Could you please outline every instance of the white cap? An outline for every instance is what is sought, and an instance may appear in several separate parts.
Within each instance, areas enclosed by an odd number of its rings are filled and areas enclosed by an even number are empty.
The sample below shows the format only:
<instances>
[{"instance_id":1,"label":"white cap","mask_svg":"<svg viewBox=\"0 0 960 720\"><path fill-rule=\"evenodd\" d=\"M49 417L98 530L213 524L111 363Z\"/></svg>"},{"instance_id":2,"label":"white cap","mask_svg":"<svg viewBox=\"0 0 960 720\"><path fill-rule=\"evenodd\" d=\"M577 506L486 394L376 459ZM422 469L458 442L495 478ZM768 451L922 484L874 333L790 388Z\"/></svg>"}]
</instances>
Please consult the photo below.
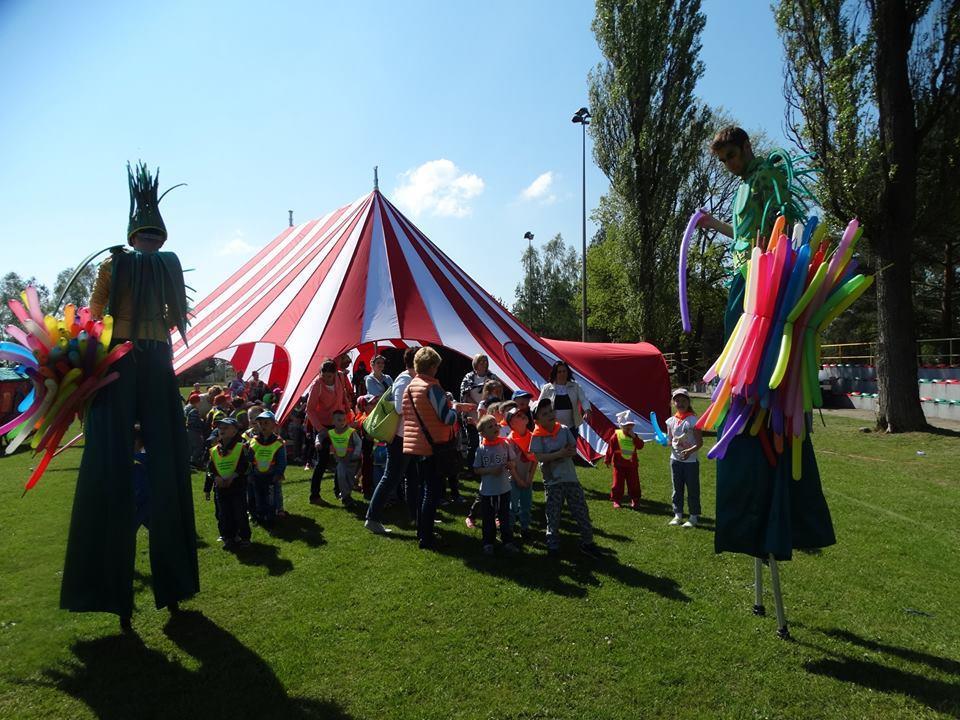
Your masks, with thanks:
<instances>
[{"instance_id":1,"label":"white cap","mask_svg":"<svg viewBox=\"0 0 960 720\"><path fill-rule=\"evenodd\" d=\"M624 410L626 411L621 412L616 415L617 422L620 427L623 427L627 425L632 425L636 424L632 414L629 410Z\"/></svg>"}]
</instances>

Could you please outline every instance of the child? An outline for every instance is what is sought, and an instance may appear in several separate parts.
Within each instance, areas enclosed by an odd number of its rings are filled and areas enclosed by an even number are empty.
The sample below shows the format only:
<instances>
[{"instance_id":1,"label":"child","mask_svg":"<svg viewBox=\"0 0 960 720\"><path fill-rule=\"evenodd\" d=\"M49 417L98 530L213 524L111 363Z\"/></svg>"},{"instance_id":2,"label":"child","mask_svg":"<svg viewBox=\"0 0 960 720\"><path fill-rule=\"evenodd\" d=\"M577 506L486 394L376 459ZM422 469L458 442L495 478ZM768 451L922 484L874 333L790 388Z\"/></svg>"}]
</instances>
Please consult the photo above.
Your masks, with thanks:
<instances>
[{"instance_id":1,"label":"child","mask_svg":"<svg viewBox=\"0 0 960 720\"><path fill-rule=\"evenodd\" d=\"M489 414L479 421L477 427L481 441L474 458L474 470L480 478L480 505L482 520L483 552L487 554L493 554L497 528L499 524L504 549L509 552L516 552L518 548L514 544L509 514L511 490L508 472L516 472L513 462L515 456L513 447L509 441L499 436L499 423Z\"/></svg>"},{"instance_id":2,"label":"child","mask_svg":"<svg viewBox=\"0 0 960 720\"><path fill-rule=\"evenodd\" d=\"M518 409L524 412L528 420L528 430L532 432L535 427L530 407L532 396L529 392L522 390L515 390L512 395L512 399L517 405Z\"/></svg>"},{"instance_id":3,"label":"child","mask_svg":"<svg viewBox=\"0 0 960 720\"><path fill-rule=\"evenodd\" d=\"M198 393L194 393L189 396L185 411L185 421L187 432L191 465L198 469L206 468L205 455L205 431L204 421L199 412L199 408L201 397Z\"/></svg>"},{"instance_id":4,"label":"child","mask_svg":"<svg viewBox=\"0 0 960 720\"><path fill-rule=\"evenodd\" d=\"M338 488L341 501L344 507L351 507L353 503L351 493L354 487L354 482L361 458L362 446L360 437L355 428L347 425L346 414L343 410L337 409L332 414L334 425L329 431L330 444L336 460L335 481Z\"/></svg>"},{"instance_id":5,"label":"child","mask_svg":"<svg viewBox=\"0 0 960 720\"><path fill-rule=\"evenodd\" d=\"M559 553L559 529L562 507L565 500L579 526L581 536L580 551L589 556L597 557L597 547L593 540L593 530L583 490L577 477L573 459L576 454L576 440L570 429L556 422L556 415L552 402L543 398L535 405L534 414L536 427L532 434L530 452L536 457L542 471L546 497L546 539L548 555L555 556Z\"/></svg>"},{"instance_id":6,"label":"child","mask_svg":"<svg viewBox=\"0 0 960 720\"><path fill-rule=\"evenodd\" d=\"M245 452L246 448L239 433L238 422L233 418L225 417L218 420L219 441L209 452L209 461L204 489L205 499L209 502L211 487L215 496L215 510L224 550L232 550L238 546L243 547L249 546L251 533L247 515L246 496L246 486L249 462Z\"/></svg>"},{"instance_id":7,"label":"child","mask_svg":"<svg viewBox=\"0 0 960 720\"><path fill-rule=\"evenodd\" d=\"M667 435L671 448L671 473L673 489L672 502L674 517L667 525L674 526L682 524L687 528L696 527L701 510L700 499L699 465L697 451L703 444L701 431L695 427L698 417L692 412L688 391L682 387L673 391L673 401L677 412L667 420ZM689 519L683 523L683 505L685 488L688 494Z\"/></svg>"},{"instance_id":8,"label":"child","mask_svg":"<svg viewBox=\"0 0 960 720\"><path fill-rule=\"evenodd\" d=\"M537 460L529 453L532 436L528 429L529 415L518 407L507 413L507 422L510 428L509 438L516 452L511 481L510 505L511 509L511 523L521 540L525 542L529 540L529 530L533 492L532 483Z\"/></svg>"},{"instance_id":9,"label":"child","mask_svg":"<svg viewBox=\"0 0 960 720\"><path fill-rule=\"evenodd\" d=\"M286 467L286 455L284 443L276 434L275 414L271 411L264 411L258 415L255 424L255 435L249 440L248 458L251 464L251 479L255 486L255 506L252 514L255 520L262 525L269 526L277 516L278 508L282 508L282 492L281 487Z\"/></svg>"},{"instance_id":10,"label":"child","mask_svg":"<svg viewBox=\"0 0 960 720\"><path fill-rule=\"evenodd\" d=\"M632 418L629 410L616 415L620 428L610 434L607 439L608 445L605 456L605 462L607 466L613 465L613 481L610 495L614 509L620 509L624 494L624 485L628 488L631 500L630 506L634 509L638 509L641 492L638 474L638 451L643 448L643 440L634 433L635 422Z\"/></svg>"},{"instance_id":11,"label":"child","mask_svg":"<svg viewBox=\"0 0 960 720\"><path fill-rule=\"evenodd\" d=\"M517 408L517 404L511 400L512 401L505 401L500 403L495 414L498 419L500 430L500 437L509 438L510 428L506 418L510 411Z\"/></svg>"}]
</instances>

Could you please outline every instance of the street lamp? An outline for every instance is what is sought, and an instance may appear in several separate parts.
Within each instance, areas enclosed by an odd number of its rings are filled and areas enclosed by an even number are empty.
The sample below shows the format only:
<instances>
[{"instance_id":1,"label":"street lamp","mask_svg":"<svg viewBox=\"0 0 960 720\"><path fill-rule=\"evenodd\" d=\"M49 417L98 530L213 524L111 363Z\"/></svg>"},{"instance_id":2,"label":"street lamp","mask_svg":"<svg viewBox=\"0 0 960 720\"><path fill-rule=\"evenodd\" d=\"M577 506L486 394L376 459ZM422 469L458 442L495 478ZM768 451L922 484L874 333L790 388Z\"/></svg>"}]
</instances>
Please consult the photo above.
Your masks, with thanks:
<instances>
[{"instance_id":1,"label":"street lamp","mask_svg":"<svg viewBox=\"0 0 960 720\"><path fill-rule=\"evenodd\" d=\"M581 124L582 128L582 276L581 280L582 290L581 322L582 328L582 341L586 343L587 337L587 285L586 244L586 207L585 184L585 140L586 128L590 123L591 115L587 107L582 107L572 116L572 122Z\"/></svg>"},{"instance_id":2,"label":"street lamp","mask_svg":"<svg viewBox=\"0 0 960 720\"><path fill-rule=\"evenodd\" d=\"M523 238L528 240L528 258L526 271L527 275L527 318L526 318L528 327L533 328L532 317L533 319L532 294L532 243L534 236L533 232L528 231L524 234Z\"/></svg>"}]
</instances>

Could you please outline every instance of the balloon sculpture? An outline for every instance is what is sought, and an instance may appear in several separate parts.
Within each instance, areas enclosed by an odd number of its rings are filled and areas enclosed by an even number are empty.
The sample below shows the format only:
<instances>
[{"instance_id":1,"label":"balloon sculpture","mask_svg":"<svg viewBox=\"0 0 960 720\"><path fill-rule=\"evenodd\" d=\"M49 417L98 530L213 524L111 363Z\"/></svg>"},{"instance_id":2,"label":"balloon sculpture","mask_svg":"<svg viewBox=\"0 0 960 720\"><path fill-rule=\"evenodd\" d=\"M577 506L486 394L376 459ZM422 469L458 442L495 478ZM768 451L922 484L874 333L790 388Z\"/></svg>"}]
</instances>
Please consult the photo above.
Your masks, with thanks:
<instances>
[{"instance_id":1,"label":"balloon sculpture","mask_svg":"<svg viewBox=\"0 0 960 720\"><path fill-rule=\"evenodd\" d=\"M813 216L806 224L796 223L793 241L784 234L785 220L779 217L765 250L754 246L748 263L743 312L723 351L703 378L708 382L719 379L710 404L697 423L699 429L714 430L722 424L722 434L707 456L712 459L723 458L732 439L743 432L758 436L771 467L777 463L774 453L782 454L789 445L793 480L801 479L801 447L808 429L808 412L823 405L818 376L820 365L820 339L822 330L857 299L872 283L874 277L856 273L857 262L851 258L862 231L857 220L851 220L838 244L831 250L824 227Z\"/></svg>"},{"instance_id":2,"label":"balloon sculpture","mask_svg":"<svg viewBox=\"0 0 960 720\"><path fill-rule=\"evenodd\" d=\"M5 450L7 454L13 453L34 432L30 445L36 453L43 456L26 483L25 492L35 486L52 459L65 432L77 416L83 421L90 402L98 390L116 379L119 374L109 371L112 365L131 350L132 345L129 341L110 349L113 326L112 316L107 315L100 321L94 321L86 307L77 309L71 303L65 307L63 317L57 318L41 313L38 291L30 285L21 295L22 302L13 298L7 302L21 326L7 325L5 330L16 342L0 342L0 359L16 363L15 370L22 376L33 381L33 388L17 409L21 414L0 426L0 435L10 432L12 440Z\"/></svg>"}]
</instances>

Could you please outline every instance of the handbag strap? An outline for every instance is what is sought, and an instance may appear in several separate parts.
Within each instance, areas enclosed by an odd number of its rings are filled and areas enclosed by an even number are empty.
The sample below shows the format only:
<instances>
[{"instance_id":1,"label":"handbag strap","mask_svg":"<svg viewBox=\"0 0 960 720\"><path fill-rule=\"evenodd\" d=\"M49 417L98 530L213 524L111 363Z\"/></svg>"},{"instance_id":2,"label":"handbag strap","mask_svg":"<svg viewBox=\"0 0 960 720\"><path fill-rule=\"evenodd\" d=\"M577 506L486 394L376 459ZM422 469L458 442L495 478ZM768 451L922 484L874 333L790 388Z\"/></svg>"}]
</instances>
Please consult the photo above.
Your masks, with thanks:
<instances>
[{"instance_id":1,"label":"handbag strap","mask_svg":"<svg viewBox=\"0 0 960 720\"><path fill-rule=\"evenodd\" d=\"M417 419L429 443L432 447L436 444L432 438L432 437L425 425L417 409L410 387L408 386L406 391L409 398Z\"/></svg>"}]
</instances>

